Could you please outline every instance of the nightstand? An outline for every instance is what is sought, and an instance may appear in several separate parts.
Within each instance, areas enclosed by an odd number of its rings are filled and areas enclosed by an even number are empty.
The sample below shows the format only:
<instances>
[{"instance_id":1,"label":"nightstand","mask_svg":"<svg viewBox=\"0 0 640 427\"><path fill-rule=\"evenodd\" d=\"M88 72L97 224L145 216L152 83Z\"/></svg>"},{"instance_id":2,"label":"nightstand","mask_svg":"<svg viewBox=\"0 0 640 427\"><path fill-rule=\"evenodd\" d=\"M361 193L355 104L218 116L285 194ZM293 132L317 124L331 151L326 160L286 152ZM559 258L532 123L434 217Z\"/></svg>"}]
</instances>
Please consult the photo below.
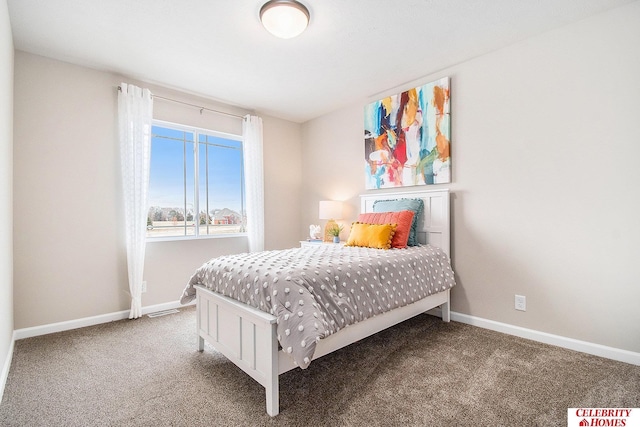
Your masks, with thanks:
<instances>
[{"instance_id":1,"label":"nightstand","mask_svg":"<svg viewBox=\"0 0 640 427\"><path fill-rule=\"evenodd\" d=\"M344 242L342 240L341 242L337 244L332 242L320 242L303 240L301 241L300 242L300 246L301 248L310 247L315 247L323 245L335 245L344 246Z\"/></svg>"}]
</instances>

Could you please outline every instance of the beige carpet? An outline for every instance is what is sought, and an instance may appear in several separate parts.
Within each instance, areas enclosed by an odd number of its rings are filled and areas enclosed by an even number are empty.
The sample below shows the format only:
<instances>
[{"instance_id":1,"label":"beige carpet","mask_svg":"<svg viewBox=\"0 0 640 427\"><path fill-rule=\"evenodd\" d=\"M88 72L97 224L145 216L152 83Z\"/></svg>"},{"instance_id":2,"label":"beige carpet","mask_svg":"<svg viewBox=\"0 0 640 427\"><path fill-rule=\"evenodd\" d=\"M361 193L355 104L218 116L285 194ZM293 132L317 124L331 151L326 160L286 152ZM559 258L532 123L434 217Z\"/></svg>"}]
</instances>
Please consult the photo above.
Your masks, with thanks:
<instances>
[{"instance_id":1,"label":"beige carpet","mask_svg":"<svg viewBox=\"0 0 640 427\"><path fill-rule=\"evenodd\" d=\"M177 314L151 319L129 320L17 341L10 372L0 410L0 426L415 426L566 426L567 407L640 407L640 367L591 356L453 322L447 324L434 317L422 315L316 361L306 370L290 371L281 377L280 394L281 414L273 419L266 415L264 389L209 346L203 353L196 352L195 315L192 307Z\"/></svg>"}]
</instances>

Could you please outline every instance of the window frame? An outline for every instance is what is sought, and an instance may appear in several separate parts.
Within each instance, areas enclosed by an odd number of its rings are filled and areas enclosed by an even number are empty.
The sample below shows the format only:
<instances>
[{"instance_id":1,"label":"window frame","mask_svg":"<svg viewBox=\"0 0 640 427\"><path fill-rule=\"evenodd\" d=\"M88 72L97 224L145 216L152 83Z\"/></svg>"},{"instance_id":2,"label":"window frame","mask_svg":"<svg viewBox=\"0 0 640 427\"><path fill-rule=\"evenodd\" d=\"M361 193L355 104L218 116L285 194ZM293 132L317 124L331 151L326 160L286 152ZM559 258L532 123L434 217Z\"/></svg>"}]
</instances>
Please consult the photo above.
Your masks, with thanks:
<instances>
[{"instance_id":1,"label":"window frame","mask_svg":"<svg viewBox=\"0 0 640 427\"><path fill-rule=\"evenodd\" d=\"M200 204L200 155L199 151L200 144L208 145L210 144L199 142L199 135L204 134L211 136L237 141L240 143L241 159L241 194L244 211L246 211L246 202L244 199L246 195L245 184L244 151L244 135L233 134L194 126L186 125L158 119L152 119L152 128L156 126L173 129L184 132L193 132L194 184L194 235L166 236L160 236L156 237L144 236L147 243L154 242L171 241L194 240L247 237L247 231L235 233L209 234L200 234L199 218L201 205ZM186 147L184 151L183 174L184 196L185 200L187 196L186 180L187 172L187 168ZM186 210L185 213L185 224L184 228L186 231ZM151 206L147 206L147 216L149 210ZM151 135L152 140L154 135L152 130ZM208 196L205 205L208 206Z\"/></svg>"}]
</instances>

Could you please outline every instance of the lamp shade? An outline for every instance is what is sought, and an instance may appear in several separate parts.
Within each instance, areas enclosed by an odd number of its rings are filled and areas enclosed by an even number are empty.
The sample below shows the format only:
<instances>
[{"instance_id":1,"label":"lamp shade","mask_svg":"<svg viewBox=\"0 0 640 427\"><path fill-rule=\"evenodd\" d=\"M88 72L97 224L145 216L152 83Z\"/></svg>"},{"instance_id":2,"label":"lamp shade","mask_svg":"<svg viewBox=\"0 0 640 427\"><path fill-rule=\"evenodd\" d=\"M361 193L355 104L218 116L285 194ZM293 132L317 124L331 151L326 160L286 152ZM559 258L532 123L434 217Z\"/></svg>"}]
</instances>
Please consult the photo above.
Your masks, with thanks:
<instances>
[{"instance_id":1,"label":"lamp shade","mask_svg":"<svg viewBox=\"0 0 640 427\"><path fill-rule=\"evenodd\" d=\"M294 0L270 0L261 7L260 14L260 18L264 27L275 36L286 39L295 37L302 33L308 25L310 17L308 9L302 4Z\"/></svg>"},{"instance_id":2,"label":"lamp shade","mask_svg":"<svg viewBox=\"0 0 640 427\"><path fill-rule=\"evenodd\" d=\"M342 202L336 201L319 201L319 219L341 219L342 215L343 205L342 207Z\"/></svg>"}]
</instances>

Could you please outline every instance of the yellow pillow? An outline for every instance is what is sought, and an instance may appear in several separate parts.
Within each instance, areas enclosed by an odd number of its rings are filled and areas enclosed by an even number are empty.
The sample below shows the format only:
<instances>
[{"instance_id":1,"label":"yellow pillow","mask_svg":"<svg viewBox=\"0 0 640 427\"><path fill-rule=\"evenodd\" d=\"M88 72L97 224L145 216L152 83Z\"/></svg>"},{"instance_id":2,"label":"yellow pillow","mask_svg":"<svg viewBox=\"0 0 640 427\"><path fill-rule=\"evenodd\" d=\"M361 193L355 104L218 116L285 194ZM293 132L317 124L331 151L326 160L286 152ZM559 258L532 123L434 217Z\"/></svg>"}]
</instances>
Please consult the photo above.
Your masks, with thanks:
<instances>
[{"instance_id":1,"label":"yellow pillow","mask_svg":"<svg viewBox=\"0 0 640 427\"><path fill-rule=\"evenodd\" d=\"M389 249L397 226L397 224L371 224L355 222L352 225L348 239L345 246L352 246L367 247L381 249Z\"/></svg>"}]
</instances>

